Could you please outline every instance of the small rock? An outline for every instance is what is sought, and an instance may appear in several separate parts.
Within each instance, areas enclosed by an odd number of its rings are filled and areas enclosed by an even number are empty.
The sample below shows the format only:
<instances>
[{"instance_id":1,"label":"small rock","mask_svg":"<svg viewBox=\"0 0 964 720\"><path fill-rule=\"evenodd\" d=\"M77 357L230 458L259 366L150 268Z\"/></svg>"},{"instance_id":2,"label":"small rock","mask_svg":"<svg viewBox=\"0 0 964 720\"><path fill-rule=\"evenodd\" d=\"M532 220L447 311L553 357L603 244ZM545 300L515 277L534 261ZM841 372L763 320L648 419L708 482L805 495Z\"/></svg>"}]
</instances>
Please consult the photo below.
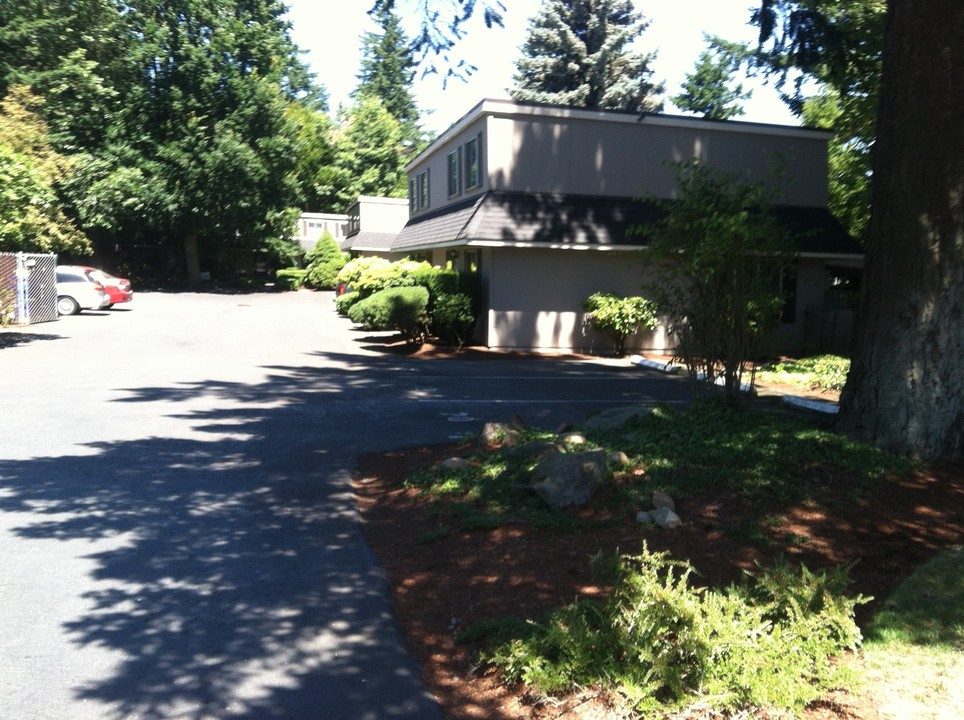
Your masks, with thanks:
<instances>
[{"instance_id":1,"label":"small rock","mask_svg":"<svg viewBox=\"0 0 964 720\"><path fill-rule=\"evenodd\" d=\"M675 504L672 498L668 494L658 491L653 492L651 500L654 507L658 509L664 507L675 512Z\"/></svg>"},{"instance_id":2,"label":"small rock","mask_svg":"<svg viewBox=\"0 0 964 720\"><path fill-rule=\"evenodd\" d=\"M520 437L519 431L504 423L485 423L479 437L480 442L484 445L495 445L512 446L517 445Z\"/></svg>"},{"instance_id":3,"label":"small rock","mask_svg":"<svg viewBox=\"0 0 964 720\"><path fill-rule=\"evenodd\" d=\"M646 511L640 511L636 517L636 522L640 524L649 525L653 525L653 520L650 512Z\"/></svg>"},{"instance_id":4,"label":"small rock","mask_svg":"<svg viewBox=\"0 0 964 720\"><path fill-rule=\"evenodd\" d=\"M565 443L569 445L583 445L587 442L585 436L576 432L570 432L562 435L560 439Z\"/></svg>"},{"instance_id":5,"label":"small rock","mask_svg":"<svg viewBox=\"0 0 964 720\"><path fill-rule=\"evenodd\" d=\"M469 461L460 457L453 457L445 460L440 463L440 467L446 470L453 471L462 471L467 470L472 467Z\"/></svg>"},{"instance_id":6,"label":"small rock","mask_svg":"<svg viewBox=\"0 0 964 720\"><path fill-rule=\"evenodd\" d=\"M556 428L555 435L561 435L570 431L573 426L571 422L565 421Z\"/></svg>"},{"instance_id":7,"label":"small rock","mask_svg":"<svg viewBox=\"0 0 964 720\"><path fill-rule=\"evenodd\" d=\"M622 451L614 451L607 454L607 459L610 465L614 465L622 467L628 466L630 464L630 460L627 454Z\"/></svg>"},{"instance_id":8,"label":"small rock","mask_svg":"<svg viewBox=\"0 0 964 720\"><path fill-rule=\"evenodd\" d=\"M668 529L673 529L681 525L681 519L674 511L666 507L661 507L652 511L651 515L655 524L661 528Z\"/></svg>"},{"instance_id":9,"label":"small rock","mask_svg":"<svg viewBox=\"0 0 964 720\"><path fill-rule=\"evenodd\" d=\"M509 420L509 424L516 427L525 427L525 421L521 416L517 414L513 414Z\"/></svg>"}]
</instances>

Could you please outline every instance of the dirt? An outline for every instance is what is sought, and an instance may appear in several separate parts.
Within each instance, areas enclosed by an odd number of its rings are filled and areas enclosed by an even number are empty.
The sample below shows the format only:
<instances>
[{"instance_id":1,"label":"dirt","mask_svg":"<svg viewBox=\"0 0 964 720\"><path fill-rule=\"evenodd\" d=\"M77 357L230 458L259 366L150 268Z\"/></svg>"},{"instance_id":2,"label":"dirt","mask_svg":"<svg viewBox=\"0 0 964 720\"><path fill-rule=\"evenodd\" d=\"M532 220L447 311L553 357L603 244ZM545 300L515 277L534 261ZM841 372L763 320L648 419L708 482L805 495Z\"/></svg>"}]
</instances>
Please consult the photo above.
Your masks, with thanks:
<instances>
[{"instance_id":1,"label":"dirt","mask_svg":"<svg viewBox=\"0 0 964 720\"><path fill-rule=\"evenodd\" d=\"M602 489L589 506L572 512L582 517L611 520L600 529L571 535L543 532L534 527L516 523L493 530L452 533L435 542L419 541L444 523L443 508L402 484L409 472L478 449L464 444L415 448L361 457L355 472L355 488L364 534L390 580L395 616L407 643L421 664L426 684L449 719L530 720L553 718L588 720L623 716L606 694L594 688L548 702L519 687L505 687L492 669L477 666L475 645L455 642L455 633L480 620L511 616L533 618L544 610L581 598L600 597L605 591L591 574L588 557L596 552L637 552L645 539L652 550L664 550L693 564L703 585L720 586L780 554L814 569L851 562L852 591L875 598L858 609L858 623L865 624L889 593L919 565L944 548L964 543L964 467L934 465L904 478L886 480L886 490L854 502L840 478L817 477L801 478L819 488L820 504L802 504L783 510L781 522L766 526L770 543L742 543L723 530L760 511L743 505L737 497L711 494L676 501L685 524L673 531L646 530L635 522L635 508L613 517ZM837 693L809 707L806 720L874 720L881 717L871 688L860 694ZM717 715L696 711L684 717L709 720ZM420 357L436 357L443 353L420 348ZM630 472L622 481L642 481ZM479 352L475 356L494 359L491 353Z\"/></svg>"}]
</instances>

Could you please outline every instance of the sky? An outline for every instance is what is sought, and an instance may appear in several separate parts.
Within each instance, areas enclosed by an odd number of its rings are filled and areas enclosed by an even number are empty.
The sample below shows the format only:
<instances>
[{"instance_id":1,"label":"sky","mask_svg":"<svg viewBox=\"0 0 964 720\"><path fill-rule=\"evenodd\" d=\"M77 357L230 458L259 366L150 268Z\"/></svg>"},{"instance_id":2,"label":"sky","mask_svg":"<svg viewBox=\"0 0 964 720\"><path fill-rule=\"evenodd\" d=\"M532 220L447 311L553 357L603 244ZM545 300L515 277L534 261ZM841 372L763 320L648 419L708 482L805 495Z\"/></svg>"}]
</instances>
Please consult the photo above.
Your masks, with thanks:
<instances>
[{"instance_id":1,"label":"sky","mask_svg":"<svg viewBox=\"0 0 964 720\"><path fill-rule=\"evenodd\" d=\"M440 133L484 98L507 98L520 48L525 39L528 20L537 13L542 0L505 0L505 28L486 29L481 17L474 17L455 55L479 68L467 82L451 78L444 85L442 75L417 76L413 90L426 129ZM692 71L700 52L705 48L704 33L736 41L754 41L756 29L748 24L753 0L637 0L636 7L651 23L638 41L641 51L657 51L653 79L666 83L666 96L677 94L686 74ZM332 112L341 104L350 104L349 93L356 87L362 33L378 29L366 15L372 0L287 0L294 42L307 52L304 58L328 92ZM772 87L743 79L744 88L753 89L753 98L742 103L746 114L735 119L746 121L798 125ZM410 37L417 33L417 0L398 0L396 8ZM678 112L667 100L665 112Z\"/></svg>"}]
</instances>

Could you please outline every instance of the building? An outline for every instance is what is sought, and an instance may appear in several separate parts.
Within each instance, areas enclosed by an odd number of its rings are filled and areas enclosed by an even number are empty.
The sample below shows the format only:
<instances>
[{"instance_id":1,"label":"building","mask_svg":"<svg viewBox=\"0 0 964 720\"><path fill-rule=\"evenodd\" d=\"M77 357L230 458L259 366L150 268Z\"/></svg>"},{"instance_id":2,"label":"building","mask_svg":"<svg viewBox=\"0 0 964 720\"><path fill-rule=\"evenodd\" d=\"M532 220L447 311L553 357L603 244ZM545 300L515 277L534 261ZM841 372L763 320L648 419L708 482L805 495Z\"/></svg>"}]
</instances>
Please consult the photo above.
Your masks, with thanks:
<instances>
[{"instance_id":1,"label":"building","mask_svg":"<svg viewBox=\"0 0 964 720\"><path fill-rule=\"evenodd\" d=\"M396 198L365 196L360 196L349 208L346 239L341 249L351 252L353 256L366 255L389 256L392 245L409 218L408 201L404 198Z\"/></svg>"},{"instance_id":2,"label":"building","mask_svg":"<svg viewBox=\"0 0 964 720\"><path fill-rule=\"evenodd\" d=\"M295 237L298 241L302 250L307 252L313 249L326 230L328 232L341 247L348 232L348 216L343 214L309 213L305 212L299 217L296 228Z\"/></svg>"},{"instance_id":3,"label":"building","mask_svg":"<svg viewBox=\"0 0 964 720\"><path fill-rule=\"evenodd\" d=\"M862 267L863 251L827 209L827 131L764 124L581 109L501 100L483 100L409 164L408 221L391 243L391 256L423 258L437 265L476 269L482 274L486 297L475 340L493 348L559 351L607 352L610 341L586 327L582 302L597 290L645 296L648 281L645 238L630 231L650 218L644 197L671 199L677 188L671 163L695 159L752 181L773 182L772 165L778 159L789 181L780 188L779 215L795 230L799 252L788 290L789 305L770 349L790 354L802 352L815 335L813 319L822 317L835 287ZM631 338L627 348L634 350L665 350L673 345L662 329Z\"/></svg>"}]
</instances>

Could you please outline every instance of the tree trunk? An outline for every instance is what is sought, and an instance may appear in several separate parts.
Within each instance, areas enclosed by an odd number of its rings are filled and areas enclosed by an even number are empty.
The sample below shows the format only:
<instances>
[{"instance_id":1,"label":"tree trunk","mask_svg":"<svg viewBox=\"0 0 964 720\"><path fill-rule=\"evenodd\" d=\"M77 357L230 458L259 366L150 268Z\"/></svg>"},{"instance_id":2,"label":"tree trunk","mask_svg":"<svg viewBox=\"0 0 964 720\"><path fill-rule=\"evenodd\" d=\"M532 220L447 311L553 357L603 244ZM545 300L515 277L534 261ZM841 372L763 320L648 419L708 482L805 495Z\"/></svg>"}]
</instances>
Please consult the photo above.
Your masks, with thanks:
<instances>
[{"instance_id":1,"label":"tree trunk","mask_svg":"<svg viewBox=\"0 0 964 720\"><path fill-rule=\"evenodd\" d=\"M200 262L198 248L198 238L196 233L190 232L185 235L184 240L185 268L188 283L195 284L200 282Z\"/></svg>"},{"instance_id":2,"label":"tree trunk","mask_svg":"<svg viewBox=\"0 0 964 720\"><path fill-rule=\"evenodd\" d=\"M927 458L959 460L964 456L964 190L964 2L960 0L889 0L877 137L873 153L873 204L868 251L850 375L841 397L841 430L889 450Z\"/></svg>"}]
</instances>

